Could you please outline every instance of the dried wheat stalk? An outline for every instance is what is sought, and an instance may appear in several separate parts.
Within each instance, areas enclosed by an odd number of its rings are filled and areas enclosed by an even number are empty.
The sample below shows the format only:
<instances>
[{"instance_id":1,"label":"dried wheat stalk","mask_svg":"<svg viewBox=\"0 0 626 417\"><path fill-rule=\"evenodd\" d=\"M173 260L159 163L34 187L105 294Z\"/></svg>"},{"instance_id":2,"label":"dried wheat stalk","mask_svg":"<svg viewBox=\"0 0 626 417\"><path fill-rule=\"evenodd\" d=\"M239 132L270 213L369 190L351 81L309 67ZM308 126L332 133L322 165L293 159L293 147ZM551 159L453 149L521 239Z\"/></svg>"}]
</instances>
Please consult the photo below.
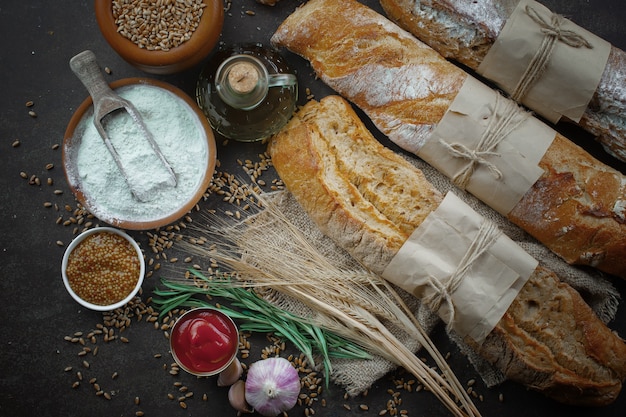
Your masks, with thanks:
<instances>
[{"instance_id":1,"label":"dried wheat stalk","mask_svg":"<svg viewBox=\"0 0 626 417\"><path fill-rule=\"evenodd\" d=\"M257 196L265 210L238 224L230 225L211 218L204 227L196 227L197 231L205 234L216 243L209 248L191 244L185 245L189 252L202 257L215 259L235 274L244 286L268 287L306 305L312 313L306 318L318 325L359 344L368 350L404 368L411 373L426 387L457 417L480 416L479 412L447 363L429 337L392 287L383 279L365 269L345 271L336 267L308 242L297 227L292 224L278 208ZM397 324L422 345L435 361L442 374L429 367L412 352L382 323L385 319Z\"/></svg>"}]
</instances>

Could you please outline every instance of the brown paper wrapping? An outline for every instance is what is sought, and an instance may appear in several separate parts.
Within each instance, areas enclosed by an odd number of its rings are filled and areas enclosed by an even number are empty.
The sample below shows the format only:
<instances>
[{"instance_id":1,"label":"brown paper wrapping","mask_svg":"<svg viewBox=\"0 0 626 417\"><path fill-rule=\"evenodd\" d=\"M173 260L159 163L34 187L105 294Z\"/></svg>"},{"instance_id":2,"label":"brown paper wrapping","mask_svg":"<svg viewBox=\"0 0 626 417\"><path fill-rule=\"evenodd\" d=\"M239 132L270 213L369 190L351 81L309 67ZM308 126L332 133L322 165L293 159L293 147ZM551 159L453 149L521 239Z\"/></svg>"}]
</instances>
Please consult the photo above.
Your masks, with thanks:
<instances>
[{"instance_id":1,"label":"brown paper wrapping","mask_svg":"<svg viewBox=\"0 0 626 417\"><path fill-rule=\"evenodd\" d=\"M588 46L571 46L558 39L549 56L547 66L532 86L525 96L516 99L551 122L556 124L563 116L577 123L586 109L599 83L607 62L611 47L609 43L566 19L560 18L560 30L575 39L584 41ZM513 92L545 38L550 29L544 29L530 17L526 10L527 6L535 10L540 18L547 23L551 22L553 14L548 8L533 0L521 0L507 21L495 42L476 71L492 81L509 94Z\"/></svg>"},{"instance_id":2,"label":"brown paper wrapping","mask_svg":"<svg viewBox=\"0 0 626 417\"><path fill-rule=\"evenodd\" d=\"M473 174L464 188L503 215L507 215L543 173L538 164L554 139L556 132L543 123L516 107L518 120L523 119L512 132L506 135L492 152L481 156L485 163L475 163ZM460 143L471 151L476 150L478 142L493 117L501 117L496 110L496 100L511 102L472 77L468 77L449 109L417 155L449 178L453 178L470 163L468 159L456 156L443 144ZM500 177L494 174L495 168Z\"/></svg>"},{"instance_id":3,"label":"brown paper wrapping","mask_svg":"<svg viewBox=\"0 0 626 417\"><path fill-rule=\"evenodd\" d=\"M423 300L436 295L448 284L475 242L481 228L487 220L452 193L448 193L439 207L426 218L405 243L383 272L383 277ZM539 263L503 233L497 233L485 251L481 252L462 276L459 286L450 293L450 300L441 304L436 313L461 337L469 336L478 343L482 343L501 318Z\"/></svg>"}]
</instances>

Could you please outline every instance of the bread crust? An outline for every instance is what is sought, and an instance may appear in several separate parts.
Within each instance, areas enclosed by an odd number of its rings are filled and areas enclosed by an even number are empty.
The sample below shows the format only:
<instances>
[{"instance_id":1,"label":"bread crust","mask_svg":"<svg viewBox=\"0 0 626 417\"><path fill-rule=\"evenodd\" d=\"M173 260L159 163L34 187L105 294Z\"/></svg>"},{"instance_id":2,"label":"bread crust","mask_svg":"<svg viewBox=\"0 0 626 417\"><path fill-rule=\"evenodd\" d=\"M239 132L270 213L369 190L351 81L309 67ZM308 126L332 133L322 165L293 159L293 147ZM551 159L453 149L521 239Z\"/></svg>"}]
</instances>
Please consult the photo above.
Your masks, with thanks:
<instances>
[{"instance_id":1,"label":"bread crust","mask_svg":"<svg viewBox=\"0 0 626 417\"><path fill-rule=\"evenodd\" d=\"M468 75L461 69L445 60L435 51L369 8L354 1L312 0L300 8L282 23L271 39L275 45L285 47L307 59L319 77L336 91L360 107L383 133L405 150L416 154L446 112ZM562 135L556 133L556 138L540 162L544 174L507 216L511 220L569 263L591 266L626 279L626 178L618 171L600 162Z\"/></svg>"},{"instance_id":2,"label":"bread crust","mask_svg":"<svg viewBox=\"0 0 626 417\"><path fill-rule=\"evenodd\" d=\"M271 139L268 148L274 166L287 188L320 229L357 260L375 272L381 273L407 238L440 203L443 196L424 178L422 173L403 158L383 146L371 135L345 100L337 96L327 96L319 102L311 101L298 112L285 128ZM622 381L626 375L626 344L600 321L575 290L560 281L555 274L539 265L507 312L481 346L472 347L511 379L569 404L602 405L610 403L619 395Z\"/></svg>"},{"instance_id":3,"label":"bread crust","mask_svg":"<svg viewBox=\"0 0 626 417\"><path fill-rule=\"evenodd\" d=\"M334 236L338 244L374 271L380 274L418 224L442 201L443 197L425 178L421 172L409 164L399 164L400 157L377 141L371 142L369 133L352 110L348 111L339 97L325 99L325 105L345 115L342 125L330 116L326 120L319 114L319 107L310 102L290 122L288 128L271 141L268 150L276 167L280 167L279 174L294 196L310 196L297 200L325 234ZM331 134L336 138L343 137L343 145L349 145L350 149L341 146L340 141L328 142L328 138ZM388 207L390 194L395 194L393 207ZM362 168L359 173L357 165L375 167L375 169ZM306 123L307 119L315 118L316 123ZM323 133L324 120L329 122ZM372 160L370 154L375 154L376 158ZM381 210L381 206L385 206L385 214Z\"/></svg>"},{"instance_id":4,"label":"bread crust","mask_svg":"<svg viewBox=\"0 0 626 417\"><path fill-rule=\"evenodd\" d=\"M509 0L380 0L381 5L389 18L427 44L447 58L455 60L472 69L477 69L500 33L504 24L516 6L516 2ZM578 124L596 137L606 151L622 161L626 161L626 88L623 82L626 76L626 52L616 47L612 46L602 77L592 99Z\"/></svg>"}]
</instances>

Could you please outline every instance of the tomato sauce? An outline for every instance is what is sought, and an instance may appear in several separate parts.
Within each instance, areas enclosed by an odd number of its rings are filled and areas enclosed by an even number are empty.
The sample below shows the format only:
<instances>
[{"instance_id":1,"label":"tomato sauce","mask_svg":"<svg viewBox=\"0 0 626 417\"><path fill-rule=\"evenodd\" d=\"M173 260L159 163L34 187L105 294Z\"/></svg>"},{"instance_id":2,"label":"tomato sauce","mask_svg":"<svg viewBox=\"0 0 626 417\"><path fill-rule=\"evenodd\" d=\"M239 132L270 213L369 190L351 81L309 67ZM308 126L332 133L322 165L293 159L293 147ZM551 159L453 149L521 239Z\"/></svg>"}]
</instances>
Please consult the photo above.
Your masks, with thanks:
<instances>
[{"instance_id":1,"label":"tomato sauce","mask_svg":"<svg viewBox=\"0 0 626 417\"><path fill-rule=\"evenodd\" d=\"M179 318L174 327L170 338L172 353L177 361L184 369L193 374L212 375L219 372L228 366L237 353L238 345L238 337L237 328L229 317L214 309L202 308L189 311Z\"/></svg>"}]
</instances>

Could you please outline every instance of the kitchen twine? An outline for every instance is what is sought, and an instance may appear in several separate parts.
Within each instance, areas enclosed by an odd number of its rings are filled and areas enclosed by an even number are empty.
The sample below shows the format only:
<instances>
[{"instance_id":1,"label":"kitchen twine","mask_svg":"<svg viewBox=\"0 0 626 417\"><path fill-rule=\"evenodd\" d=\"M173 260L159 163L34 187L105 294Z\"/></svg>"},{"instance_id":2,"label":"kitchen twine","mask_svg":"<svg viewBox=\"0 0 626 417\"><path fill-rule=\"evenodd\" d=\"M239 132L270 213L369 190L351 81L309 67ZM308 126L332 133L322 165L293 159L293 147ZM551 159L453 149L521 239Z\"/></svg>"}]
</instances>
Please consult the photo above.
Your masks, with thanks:
<instances>
[{"instance_id":1,"label":"kitchen twine","mask_svg":"<svg viewBox=\"0 0 626 417\"><path fill-rule=\"evenodd\" d=\"M584 37L573 31L560 28L563 17L555 13L551 14L549 23L533 6L528 5L524 8L526 13L540 28L540 32L545 35L539 48L531 60L529 64L515 88L511 93L511 97L516 101L520 101L528 92L537 80L541 77L547 66L557 41L562 42L574 48L578 48L585 47L591 49L593 47Z\"/></svg>"},{"instance_id":2,"label":"kitchen twine","mask_svg":"<svg viewBox=\"0 0 626 417\"><path fill-rule=\"evenodd\" d=\"M496 165L485 158L489 156L501 156L493 149L512 132L516 129L529 117L529 113L521 110L513 101L506 99L499 94L496 95L492 116L486 128L476 146L476 149L471 149L460 142L448 143L440 137L438 142L446 148L452 156L469 160L468 164L453 176L452 180L460 189L465 190L473 173L478 165L482 165L488 168L491 173L497 180L501 179L503 175Z\"/></svg>"},{"instance_id":3,"label":"kitchen twine","mask_svg":"<svg viewBox=\"0 0 626 417\"><path fill-rule=\"evenodd\" d=\"M449 314L447 322L447 329L452 331L455 314L455 309L452 294L460 285L471 266L499 239L502 234L501 230L492 222L484 218L477 234L472 242L450 278L445 284L435 277L429 274L429 284L436 290L431 294L424 297L423 301L433 312L437 312L440 308L442 303L445 301L449 309Z\"/></svg>"},{"instance_id":4,"label":"kitchen twine","mask_svg":"<svg viewBox=\"0 0 626 417\"><path fill-rule=\"evenodd\" d=\"M597 271L577 268L566 263L540 243L469 193L461 193L457 196L505 234L521 246L544 266L553 271L563 280L586 295L586 299L595 312L606 323L613 319L619 305L620 295L610 282ZM266 203L275 205L307 238L318 251L338 268L349 271L362 269L360 263L323 233L288 191L283 190L270 193L264 195ZM333 358L331 380L343 387L350 396L356 396L368 389L378 380L398 366L378 355L373 358L364 360L356 359ZM494 386L506 380L505 375L484 360L453 331L447 331L450 338L468 358L487 386ZM421 326L430 333L441 320L425 303L402 289L396 288L403 300L415 315ZM427 178L442 194L456 189L450 179L419 158L403 155L409 162L422 171ZM308 309L303 303L276 293L271 301L279 307L296 314L306 317ZM416 353L421 347L414 337L405 333L393 322L384 323L397 338L408 348ZM257 227L274 227L271 217L263 216L262 212L257 214Z\"/></svg>"}]
</instances>

